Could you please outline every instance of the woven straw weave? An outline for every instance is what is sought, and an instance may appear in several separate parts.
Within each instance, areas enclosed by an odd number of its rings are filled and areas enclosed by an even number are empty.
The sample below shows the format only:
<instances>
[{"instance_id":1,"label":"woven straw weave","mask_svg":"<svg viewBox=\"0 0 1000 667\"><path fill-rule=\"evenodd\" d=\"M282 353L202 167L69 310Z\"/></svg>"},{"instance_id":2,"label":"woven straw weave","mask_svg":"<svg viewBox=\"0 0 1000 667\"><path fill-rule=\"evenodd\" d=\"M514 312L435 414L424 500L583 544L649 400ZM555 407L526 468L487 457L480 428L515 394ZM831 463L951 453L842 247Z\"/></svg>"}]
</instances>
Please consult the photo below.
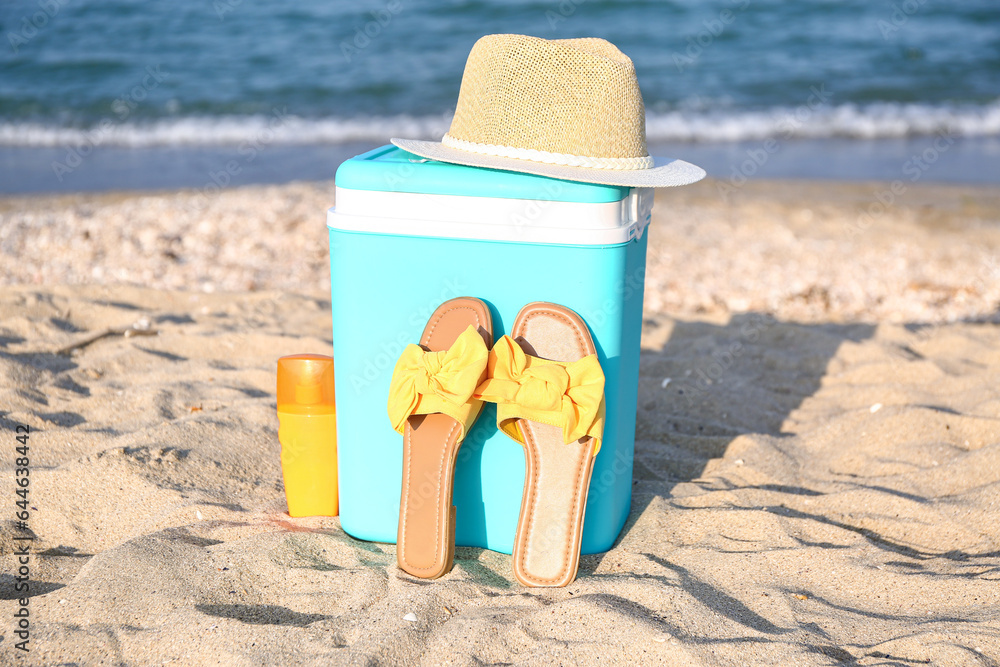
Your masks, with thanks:
<instances>
[{"instance_id":1,"label":"woven straw weave","mask_svg":"<svg viewBox=\"0 0 1000 667\"><path fill-rule=\"evenodd\" d=\"M465 68L455 116L448 134L451 138L471 143L600 158L640 158L648 156L645 135L645 112L632 61L612 44L600 38L548 40L522 35L486 35L474 45Z\"/></svg>"},{"instance_id":2,"label":"woven straw weave","mask_svg":"<svg viewBox=\"0 0 1000 667\"><path fill-rule=\"evenodd\" d=\"M548 40L520 35L502 34L483 37L472 48L463 77L456 113L449 131L440 142L392 138L391 143L415 156L447 163L533 174L557 179L629 187L672 187L696 182L706 176L703 169L681 160L648 156L645 135L645 112L632 61L609 42L598 38Z\"/></svg>"}]
</instances>

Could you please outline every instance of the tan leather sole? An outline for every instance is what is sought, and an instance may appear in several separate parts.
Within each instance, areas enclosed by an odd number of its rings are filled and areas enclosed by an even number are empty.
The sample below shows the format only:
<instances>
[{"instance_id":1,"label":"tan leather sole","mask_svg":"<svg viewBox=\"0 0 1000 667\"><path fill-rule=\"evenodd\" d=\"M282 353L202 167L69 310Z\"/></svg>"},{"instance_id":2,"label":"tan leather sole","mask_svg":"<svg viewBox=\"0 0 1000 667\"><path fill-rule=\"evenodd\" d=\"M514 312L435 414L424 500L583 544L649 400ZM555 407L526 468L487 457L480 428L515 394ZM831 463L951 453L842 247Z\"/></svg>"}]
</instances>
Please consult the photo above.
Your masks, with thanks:
<instances>
[{"instance_id":1,"label":"tan leather sole","mask_svg":"<svg viewBox=\"0 0 1000 667\"><path fill-rule=\"evenodd\" d=\"M400 511L397 538L397 563L400 568L413 576L431 579L440 577L451 570L454 557L455 529L455 508L452 503L455 462L461 443L459 437L461 430L458 422L443 413L412 416L404 428L403 469ZM419 343L428 351L446 351L470 324L478 328L488 347L492 345L492 326L490 312L485 303L472 297L460 297L443 303L431 316Z\"/></svg>"},{"instance_id":2,"label":"tan leather sole","mask_svg":"<svg viewBox=\"0 0 1000 667\"><path fill-rule=\"evenodd\" d=\"M521 509L513 551L513 569L516 579L527 587L564 587L574 580L578 569L584 516L593 462L594 439L588 437L569 444L564 443L562 428L521 419L518 424L525 441L526 470ZM528 354L551 360L571 362L597 352L589 330L579 315L564 306L536 301L523 307L513 324L511 336Z\"/></svg>"}]
</instances>

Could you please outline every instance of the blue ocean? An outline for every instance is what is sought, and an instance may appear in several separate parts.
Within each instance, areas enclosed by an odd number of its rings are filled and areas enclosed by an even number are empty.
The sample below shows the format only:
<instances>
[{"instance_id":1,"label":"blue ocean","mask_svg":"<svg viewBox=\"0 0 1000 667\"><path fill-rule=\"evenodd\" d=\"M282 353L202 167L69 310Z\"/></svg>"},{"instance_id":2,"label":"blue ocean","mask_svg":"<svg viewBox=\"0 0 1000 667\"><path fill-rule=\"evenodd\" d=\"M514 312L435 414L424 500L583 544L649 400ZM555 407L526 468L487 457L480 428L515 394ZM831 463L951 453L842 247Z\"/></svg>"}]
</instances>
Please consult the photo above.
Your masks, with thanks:
<instances>
[{"instance_id":1,"label":"blue ocean","mask_svg":"<svg viewBox=\"0 0 1000 667\"><path fill-rule=\"evenodd\" d=\"M219 165L235 159L241 166L232 183L331 178L339 161L397 136L438 139L449 127L468 50L483 33L513 32L548 38L598 36L610 40L634 60L647 109L647 135L653 152L698 162L717 178L736 178L741 164L771 138L775 155L751 175L756 178L893 179L910 159L937 145L935 162L921 174L927 181L1000 183L1000 4L994 0L943 2L932 0L677 0L668 2L591 0L384 0L326 1L182 0L162 3L133 0L5 0L0 7L0 193L198 186Z\"/></svg>"}]
</instances>

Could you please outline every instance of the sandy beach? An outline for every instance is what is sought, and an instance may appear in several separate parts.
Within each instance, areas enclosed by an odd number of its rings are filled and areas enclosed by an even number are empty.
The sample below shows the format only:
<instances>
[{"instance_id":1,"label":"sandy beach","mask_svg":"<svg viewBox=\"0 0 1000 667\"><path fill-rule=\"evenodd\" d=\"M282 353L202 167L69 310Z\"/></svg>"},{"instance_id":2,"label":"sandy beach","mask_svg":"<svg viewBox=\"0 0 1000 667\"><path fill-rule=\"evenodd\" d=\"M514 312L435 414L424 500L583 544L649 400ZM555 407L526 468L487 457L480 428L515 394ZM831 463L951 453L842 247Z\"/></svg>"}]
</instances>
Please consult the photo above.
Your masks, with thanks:
<instances>
[{"instance_id":1,"label":"sandy beach","mask_svg":"<svg viewBox=\"0 0 1000 667\"><path fill-rule=\"evenodd\" d=\"M528 589L514 582L509 556L475 548L458 548L453 572L432 583L414 579L397 569L394 545L362 542L343 534L336 518L290 519L285 512L275 411L275 361L285 353L330 353L330 289L324 212L333 202L333 182L244 187L209 197L198 191L11 197L0 199L0 427L5 511L0 518L0 665L305 665L336 664L467 665L999 665L1000 650L1000 189L908 183L897 193L886 183L750 182L736 189L710 181L657 195L648 259L632 511L613 550L582 558L578 579L566 589ZM30 426L30 653L15 650L17 556L15 426Z\"/></svg>"}]
</instances>

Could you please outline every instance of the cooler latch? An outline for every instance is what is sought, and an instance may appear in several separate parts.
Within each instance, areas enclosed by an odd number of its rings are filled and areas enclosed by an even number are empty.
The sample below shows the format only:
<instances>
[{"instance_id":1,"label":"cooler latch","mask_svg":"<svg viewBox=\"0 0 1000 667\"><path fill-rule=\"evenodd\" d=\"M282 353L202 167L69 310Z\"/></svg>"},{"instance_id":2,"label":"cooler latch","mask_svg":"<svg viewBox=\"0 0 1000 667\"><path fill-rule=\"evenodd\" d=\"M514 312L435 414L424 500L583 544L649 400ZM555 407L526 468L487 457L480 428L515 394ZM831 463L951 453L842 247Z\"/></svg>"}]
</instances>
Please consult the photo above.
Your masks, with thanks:
<instances>
[{"instance_id":1,"label":"cooler latch","mask_svg":"<svg viewBox=\"0 0 1000 667\"><path fill-rule=\"evenodd\" d=\"M628 197L628 212L631 228L628 239L641 239L646 227L650 224L655 192L653 188L632 188Z\"/></svg>"}]
</instances>

